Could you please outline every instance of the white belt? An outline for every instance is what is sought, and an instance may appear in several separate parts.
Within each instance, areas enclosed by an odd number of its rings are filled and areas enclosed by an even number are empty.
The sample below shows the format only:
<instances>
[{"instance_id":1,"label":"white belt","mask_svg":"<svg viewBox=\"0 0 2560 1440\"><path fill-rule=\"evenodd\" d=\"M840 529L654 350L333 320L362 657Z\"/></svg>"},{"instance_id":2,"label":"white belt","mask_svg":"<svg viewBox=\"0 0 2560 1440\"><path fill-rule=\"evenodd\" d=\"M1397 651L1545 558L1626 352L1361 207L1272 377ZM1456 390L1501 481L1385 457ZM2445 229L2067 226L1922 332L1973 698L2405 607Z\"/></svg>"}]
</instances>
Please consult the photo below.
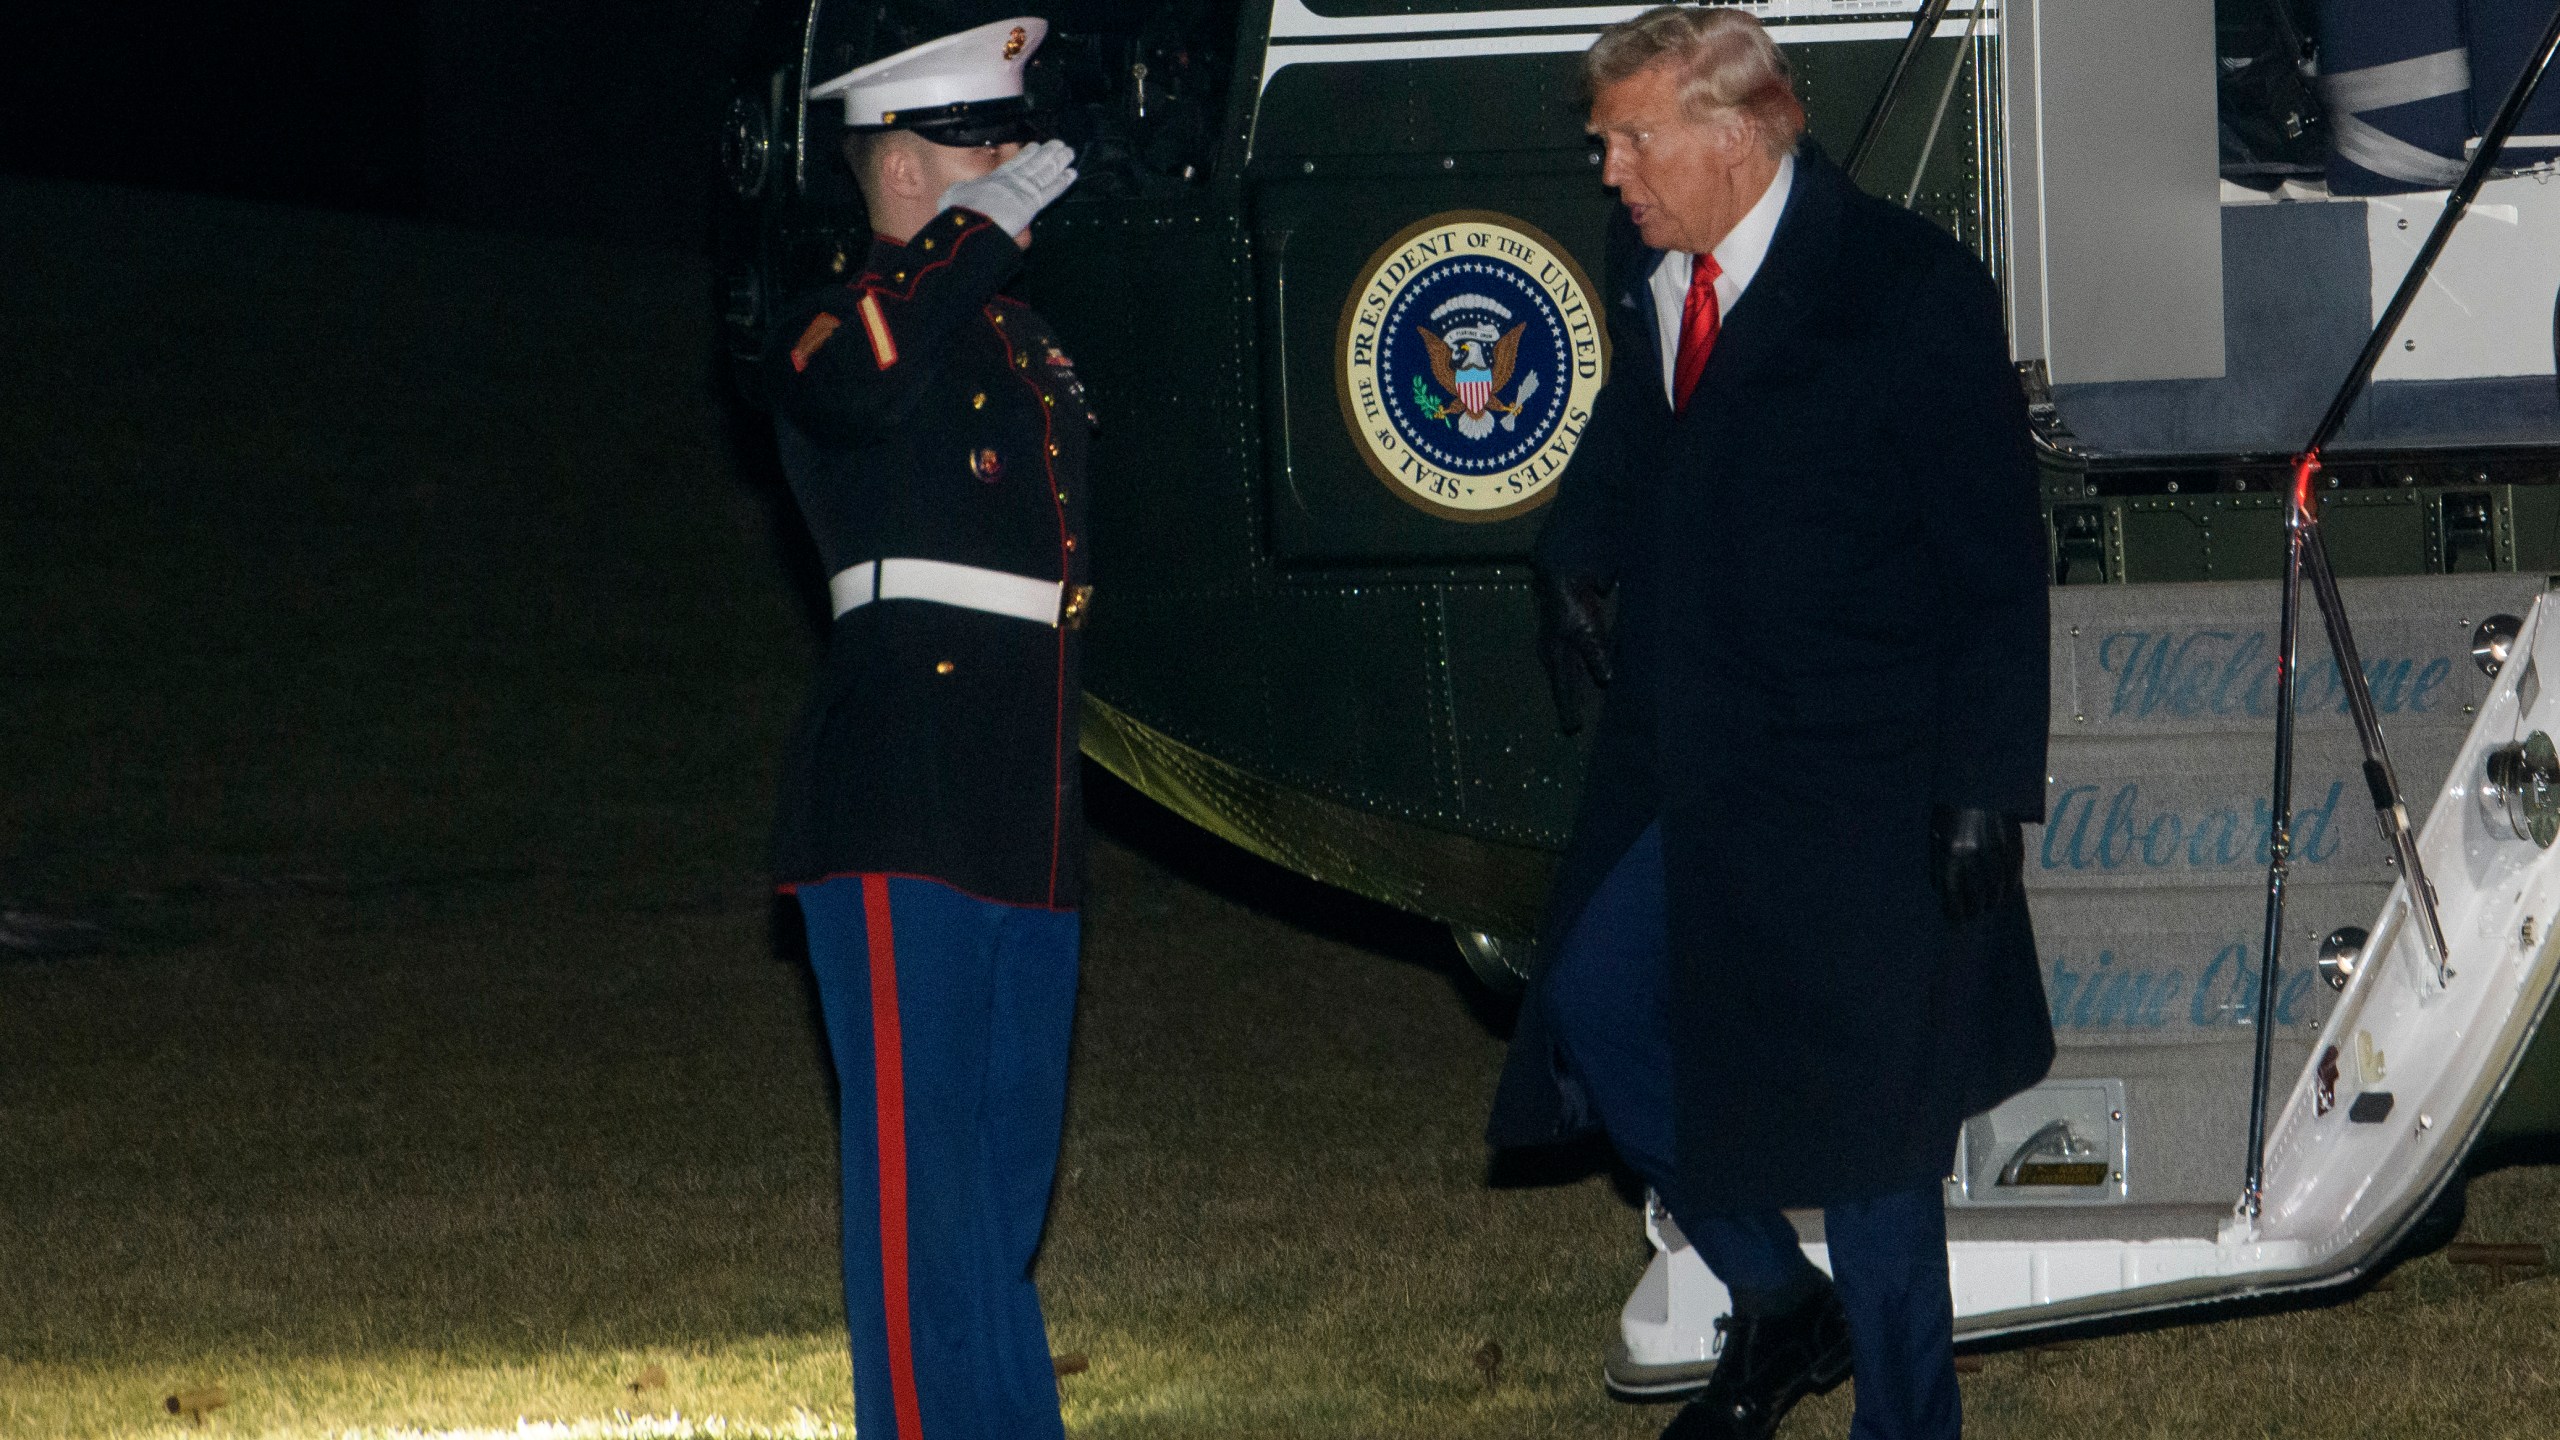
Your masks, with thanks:
<instances>
[{"instance_id":1,"label":"white belt","mask_svg":"<svg viewBox=\"0 0 2560 1440\"><path fill-rule=\"evenodd\" d=\"M922 600L1016 618L1054 627L1060 623L1062 581L1037 579L1002 571L921 558L892 558L855 564L834 574L828 583L835 618L876 600Z\"/></svg>"}]
</instances>

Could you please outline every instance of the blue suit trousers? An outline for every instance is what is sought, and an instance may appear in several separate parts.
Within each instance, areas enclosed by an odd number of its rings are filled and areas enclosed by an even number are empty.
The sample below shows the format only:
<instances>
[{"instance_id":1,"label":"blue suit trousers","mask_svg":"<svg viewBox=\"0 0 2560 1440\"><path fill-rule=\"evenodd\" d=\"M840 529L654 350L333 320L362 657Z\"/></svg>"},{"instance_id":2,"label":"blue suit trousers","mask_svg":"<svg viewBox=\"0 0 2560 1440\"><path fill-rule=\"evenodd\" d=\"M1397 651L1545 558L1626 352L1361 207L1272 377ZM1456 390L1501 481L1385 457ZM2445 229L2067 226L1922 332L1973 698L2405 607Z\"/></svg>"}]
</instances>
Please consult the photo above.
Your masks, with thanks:
<instances>
[{"instance_id":1,"label":"blue suit trousers","mask_svg":"<svg viewBox=\"0 0 2560 1440\"><path fill-rule=\"evenodd\" d=\"M1039 1245L1058 1157L1078 963L1079 919L1075 912L1003 904L971 896L933 879L870 874L840 877L796 887L842 1099L843 1266L858 1426L867 1440L1064 1440L1052 1360L1030 1269Z\"/></svg>"},{"instance_id":2,"label":"blue suit trousers","mask_svg":"<svg viewBox=\"0 0 2560 1440\"><path fill-rule=\"evenodd\" d=\"M1620 1155L1660 1196L1684 1234L1745 1310L1784 1309L1819 1280L1784 1213L1709 1214L1683 1200L1676 1163L1675 1092L1662 843L1658 824L1647 828L1613 867L1568 933L1542 980L1541 998L1555 1026L1564 1091L1606 1132ZM1934 1183L1824 1209L1834 1282L1849 1320L1857 1386L1853 1440L1941 1440L1961 1434L1961 1413L1952 1355L1952 1314L1941 1189Z\"/></svg>"}]
</instances>

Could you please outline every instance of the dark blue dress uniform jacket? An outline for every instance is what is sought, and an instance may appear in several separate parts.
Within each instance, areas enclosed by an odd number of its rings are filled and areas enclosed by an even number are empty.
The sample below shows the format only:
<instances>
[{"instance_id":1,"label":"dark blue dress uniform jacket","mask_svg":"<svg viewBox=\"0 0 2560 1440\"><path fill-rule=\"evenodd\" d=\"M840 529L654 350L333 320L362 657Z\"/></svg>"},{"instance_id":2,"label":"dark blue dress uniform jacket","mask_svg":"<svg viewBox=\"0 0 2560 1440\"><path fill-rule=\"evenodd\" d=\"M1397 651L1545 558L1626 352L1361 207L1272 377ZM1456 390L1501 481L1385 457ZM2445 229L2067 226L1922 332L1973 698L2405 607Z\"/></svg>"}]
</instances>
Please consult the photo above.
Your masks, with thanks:
<instances>
[{"instance_id":1,"label":"dark blue dress uniform jacket","mask_svg":"<svg viewBox=\"0 0 2560 1440\"><path fill-rule=\"evenodd\" d=\"M1548 955L1629 843L1658 816L1665 846L1679 1172L1696 1204L1726 1212L1863 1199L1945 1175L1960 1122L2042 1078L2054 1047L2024 899L1957 929L1946 922L1928 874L1930 808L1947 803L2042 819L2047 709L2046 553L2026 411L2008 356L2000 296L1978 260L1933 225L1861 192L1808 144L1768 256L1729 316L1687 412L1674 416L1663 394L1647 279L1658 260L1622 222L1612 243L1608 288L1616 365L1538 544L1543 565L1615 586L1618 677L1603 703L1586 791L1545 923ZM1557 1061L1534 987L1497 1097L1489 1136L1496 1145L1546 1143L1590 1123Z\"/></svg>"},{"instance_id":2,"label":"dark blue dress uniform jacket","mask_svg":"<svg viewBox=\"0 0 2560 1440\"><path fill-rule=\"evenodd\" d=\"M803 298L777 320L764 363L784 467L828 572L887 557L939 560L1080 586L1086 582L1084 470L1091 418L1070 361L1037 314L997 292L1022 261L1020 248L981 215L955 207L928 223L908 245L879 241L854 277ZM1077 760L1082 613L1057 626L921 600L880 600L835 620L822 673L786 756L775 848L775 875L784 886L856 871L928 876L990 900L1053 907L1077 905L1084 879Z\"/></svg>"}]
</instances>

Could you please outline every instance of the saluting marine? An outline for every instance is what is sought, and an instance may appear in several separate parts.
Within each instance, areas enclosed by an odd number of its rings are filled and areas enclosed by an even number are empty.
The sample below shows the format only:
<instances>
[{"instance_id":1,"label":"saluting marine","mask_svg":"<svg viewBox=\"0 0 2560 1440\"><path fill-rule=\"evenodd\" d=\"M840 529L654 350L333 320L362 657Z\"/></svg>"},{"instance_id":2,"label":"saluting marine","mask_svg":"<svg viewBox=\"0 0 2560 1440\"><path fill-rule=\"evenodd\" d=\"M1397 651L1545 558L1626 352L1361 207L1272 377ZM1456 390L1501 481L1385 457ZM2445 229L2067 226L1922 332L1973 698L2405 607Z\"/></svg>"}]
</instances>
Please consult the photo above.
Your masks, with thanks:
<instances>
[{"instance_id":1,"label":"saluting marine","mask_svg":"<svg viewBox=\"0 0 2560 1440\"><path fill-rule=\"evenodd\" d=\"M846 152L877 237L858 273L802 300L778 320L764 361L785 470L829 575L834 621L822 676L790 747L777 829L777 879L800 903L842 1095L845 1279L858 1421L866 1437L1062 1437L1049 1347L1029 1268L1039 1241L1058 1152L1076 975L1082 874L1076 726L1085 607L1084 466L1090 418L1070 360L1037 314L998 293L1020 264L1032 218L1076 180L1068 147L1032 139L1022 73L1048 26L1031 17L978 26L867 64L810 92L846 105Z\"/></svg>"}]
</instances>

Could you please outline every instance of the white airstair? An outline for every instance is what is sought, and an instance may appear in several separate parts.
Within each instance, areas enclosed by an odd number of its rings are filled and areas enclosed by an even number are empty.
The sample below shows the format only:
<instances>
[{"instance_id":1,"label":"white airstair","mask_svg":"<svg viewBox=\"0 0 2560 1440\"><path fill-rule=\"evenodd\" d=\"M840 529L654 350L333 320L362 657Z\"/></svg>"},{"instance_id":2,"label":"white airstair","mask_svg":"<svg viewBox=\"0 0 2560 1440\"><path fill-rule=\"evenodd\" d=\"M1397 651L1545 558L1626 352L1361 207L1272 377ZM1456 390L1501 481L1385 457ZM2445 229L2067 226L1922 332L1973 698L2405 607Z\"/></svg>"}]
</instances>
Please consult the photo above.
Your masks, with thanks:
<instances>
[{"instance_id":1,"label":"white airstair","mask_svg":"<svg viewBox=\"0 0 2560 1440\"><path fill-rule=\"evenodd\" d=\"M2450 956L2440 971L2416 933L2406 883L2395 884L2361 944L2351 931L2321 960L2324 977L2344 988L2269 1128L2263 1203L2259 1214L2161 1215L2162 1207L1951 1210L1950 1266L1959 1338L1975 1338L2351 1283L2383 1265L2457 1173L2560 991L2560 751L2560 606L2548 597L2534 601L2418 834L2424 869L2436 888ZM1711 1370L1727 1293L1656 1206L1648 1206L1647 1231L1656 1253L1625 1306L1607 1370L1613 1387L1634 1395L1696 1387ZM2017 1186L2035 1167L2116 1164L2122 1140L2084 1100L2076 1116L2050 1120L1999 1153L1990 1184ZM2104 1083L2062 1079L2011 1102L2026 1117L2073 1111L2072 1099L2039 1092ZM1990 1167L1960 1159L1951 1200ZM1805 1253L1827 1269L1827 1248L1809 1238Z\"/></svg>"}]
</instances>

